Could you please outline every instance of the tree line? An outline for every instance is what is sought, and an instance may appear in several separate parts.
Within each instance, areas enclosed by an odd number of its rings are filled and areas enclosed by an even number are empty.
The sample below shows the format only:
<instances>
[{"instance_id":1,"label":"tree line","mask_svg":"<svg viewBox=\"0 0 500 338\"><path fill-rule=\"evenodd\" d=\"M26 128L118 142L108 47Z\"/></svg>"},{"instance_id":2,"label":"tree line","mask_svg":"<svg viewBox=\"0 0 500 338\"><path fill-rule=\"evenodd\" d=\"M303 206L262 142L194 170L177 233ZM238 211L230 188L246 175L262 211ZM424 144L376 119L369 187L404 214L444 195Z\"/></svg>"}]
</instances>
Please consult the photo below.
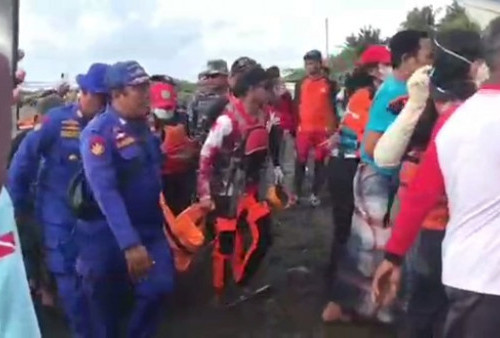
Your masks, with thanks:
<instances>
[{"instance_id":1,"label":"tree line","mask_svg":"<svg viewBox=\"0 0 500 338\"><path fill-rule=\"evenodd\" d=\"M416 7L408 12L405 19L400 25L400 29L414 29L426 31L432 34L454 29L464 29L477 31L481 30L480 25L469 17L466 13L465 8L460 5L456 0L445 8L435 8L431 5L419 8ZM370 25L362 28L356 33L347 36L343 45L343 49L337 54L329 56L329 64L332 76L336 77L341 74L353 68L356 61L368 45L376 44L384 44L388 43L389 37L382 36L380 29L374 27ZM304 68L288 69L287 81L297 81L305 75ZM440 20L436 19L441 15L443 10L445 11Z\"/></svg>"}]
</instances>

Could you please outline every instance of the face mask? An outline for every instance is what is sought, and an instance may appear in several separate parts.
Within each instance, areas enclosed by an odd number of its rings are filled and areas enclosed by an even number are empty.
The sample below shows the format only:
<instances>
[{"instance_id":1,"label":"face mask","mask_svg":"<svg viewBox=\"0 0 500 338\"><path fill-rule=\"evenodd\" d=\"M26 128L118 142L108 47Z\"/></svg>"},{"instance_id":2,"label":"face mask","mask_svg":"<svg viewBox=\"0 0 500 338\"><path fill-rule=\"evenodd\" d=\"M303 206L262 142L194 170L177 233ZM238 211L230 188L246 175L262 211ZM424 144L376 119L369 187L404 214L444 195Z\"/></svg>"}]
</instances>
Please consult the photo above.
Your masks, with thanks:
<instances>
[{"instance_id":1,"label":"face mask","mask_svg":"<svg viewBox=\"0 0 500 338\"><path fill-rule=\"evenodd\" d=\"M474 80L478 88L479 87L489 78L489 69L487 65L483 62L478 68L476 76Z\"/></svg>"},{"instance_id":2,"label":"face mask","mask_svg":"<svg viewBox=\"0 0 500 338\"><path fill-rule=\"evenodd\" d=\"M285 84L280 80L278 84L274 87L274 92L276 96L281 96L286 93L287 90Z\"/></svg>"}]
</instances>

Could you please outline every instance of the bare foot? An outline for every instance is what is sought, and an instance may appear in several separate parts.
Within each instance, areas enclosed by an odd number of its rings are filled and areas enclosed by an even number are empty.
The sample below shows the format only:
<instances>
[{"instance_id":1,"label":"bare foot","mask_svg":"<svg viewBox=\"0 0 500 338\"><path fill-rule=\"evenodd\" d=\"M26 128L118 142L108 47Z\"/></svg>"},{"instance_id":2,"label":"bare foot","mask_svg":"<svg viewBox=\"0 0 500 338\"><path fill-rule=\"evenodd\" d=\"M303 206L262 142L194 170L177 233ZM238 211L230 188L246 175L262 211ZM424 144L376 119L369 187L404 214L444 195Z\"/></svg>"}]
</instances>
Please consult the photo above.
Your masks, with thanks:
<instances>
[{"instance_id":1,"label":"bare foot","mask_svg":"<svg viewBox=\"0 0 500 338\"><path fill-rule=\"evenodd\" d=\"M329 302L324 309L322 314L322 318L323 322L328 323L339 322L347 322L351 321L351 317L343 313L342 309L339 305L334 302Z\"/></svg>"}]
</instances>

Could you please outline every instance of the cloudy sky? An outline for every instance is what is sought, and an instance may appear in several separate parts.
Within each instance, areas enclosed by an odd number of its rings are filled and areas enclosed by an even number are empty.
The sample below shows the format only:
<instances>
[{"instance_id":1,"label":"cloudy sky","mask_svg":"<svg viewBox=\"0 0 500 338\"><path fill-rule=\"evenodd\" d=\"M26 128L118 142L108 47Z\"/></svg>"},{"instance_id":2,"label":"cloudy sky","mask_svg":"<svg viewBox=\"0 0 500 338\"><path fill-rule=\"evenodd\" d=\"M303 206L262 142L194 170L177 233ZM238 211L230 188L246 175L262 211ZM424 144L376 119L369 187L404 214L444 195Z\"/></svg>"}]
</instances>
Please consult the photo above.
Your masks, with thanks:
<instances>
[{"instance_id":1,"label":"cloudy sky","mask_svg":"<svg viewBox=\"0 0 500 338\"><path fill-rule=\"evenodd\" d=\"M426 5L445 6L451 0L387 0L380 1L364 0L263 0L243 1L236 6L233 0L22 0L20 12L20 45L27 53L21 67L27 70L27 81L56 81L61 73L66 72L72 77L86 70L91 63L135 59L142 63L149 73L165 73L179 78L194 79L207 60L213 58L225 58L229 63L239 56L246 55L254 58L266 66L276 64L284 68L298 66L305 51L315 48L324 50L325 42L324 18L328 16L330 25L330 50L343 43L346 36L363 26L370 24L381 29L384 36L393 34L405 17L406 12L413 7Z\"/></svg>"}]
</instances>

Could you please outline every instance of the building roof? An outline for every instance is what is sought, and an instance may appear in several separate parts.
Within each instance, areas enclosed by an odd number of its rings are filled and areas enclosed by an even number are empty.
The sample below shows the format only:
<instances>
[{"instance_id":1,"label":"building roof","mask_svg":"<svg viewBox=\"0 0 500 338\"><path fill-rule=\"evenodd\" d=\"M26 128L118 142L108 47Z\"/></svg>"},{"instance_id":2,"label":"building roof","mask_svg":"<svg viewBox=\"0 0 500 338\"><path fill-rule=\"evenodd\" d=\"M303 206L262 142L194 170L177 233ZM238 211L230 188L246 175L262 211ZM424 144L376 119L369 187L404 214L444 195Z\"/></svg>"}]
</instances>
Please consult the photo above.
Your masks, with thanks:
<instances>
[{"instance_id":1,"label":"building roof","mask_svg":"<svg viewBox=\"0 0 500 338\"><path fill-rule=\"evenodd\" d=\"M464 6L469 16L475 21L479 23L483 28L487 26L490 21L494 19L500 15L500 0L458 0L460 5Z\"/></svg>"}]
</instances>

